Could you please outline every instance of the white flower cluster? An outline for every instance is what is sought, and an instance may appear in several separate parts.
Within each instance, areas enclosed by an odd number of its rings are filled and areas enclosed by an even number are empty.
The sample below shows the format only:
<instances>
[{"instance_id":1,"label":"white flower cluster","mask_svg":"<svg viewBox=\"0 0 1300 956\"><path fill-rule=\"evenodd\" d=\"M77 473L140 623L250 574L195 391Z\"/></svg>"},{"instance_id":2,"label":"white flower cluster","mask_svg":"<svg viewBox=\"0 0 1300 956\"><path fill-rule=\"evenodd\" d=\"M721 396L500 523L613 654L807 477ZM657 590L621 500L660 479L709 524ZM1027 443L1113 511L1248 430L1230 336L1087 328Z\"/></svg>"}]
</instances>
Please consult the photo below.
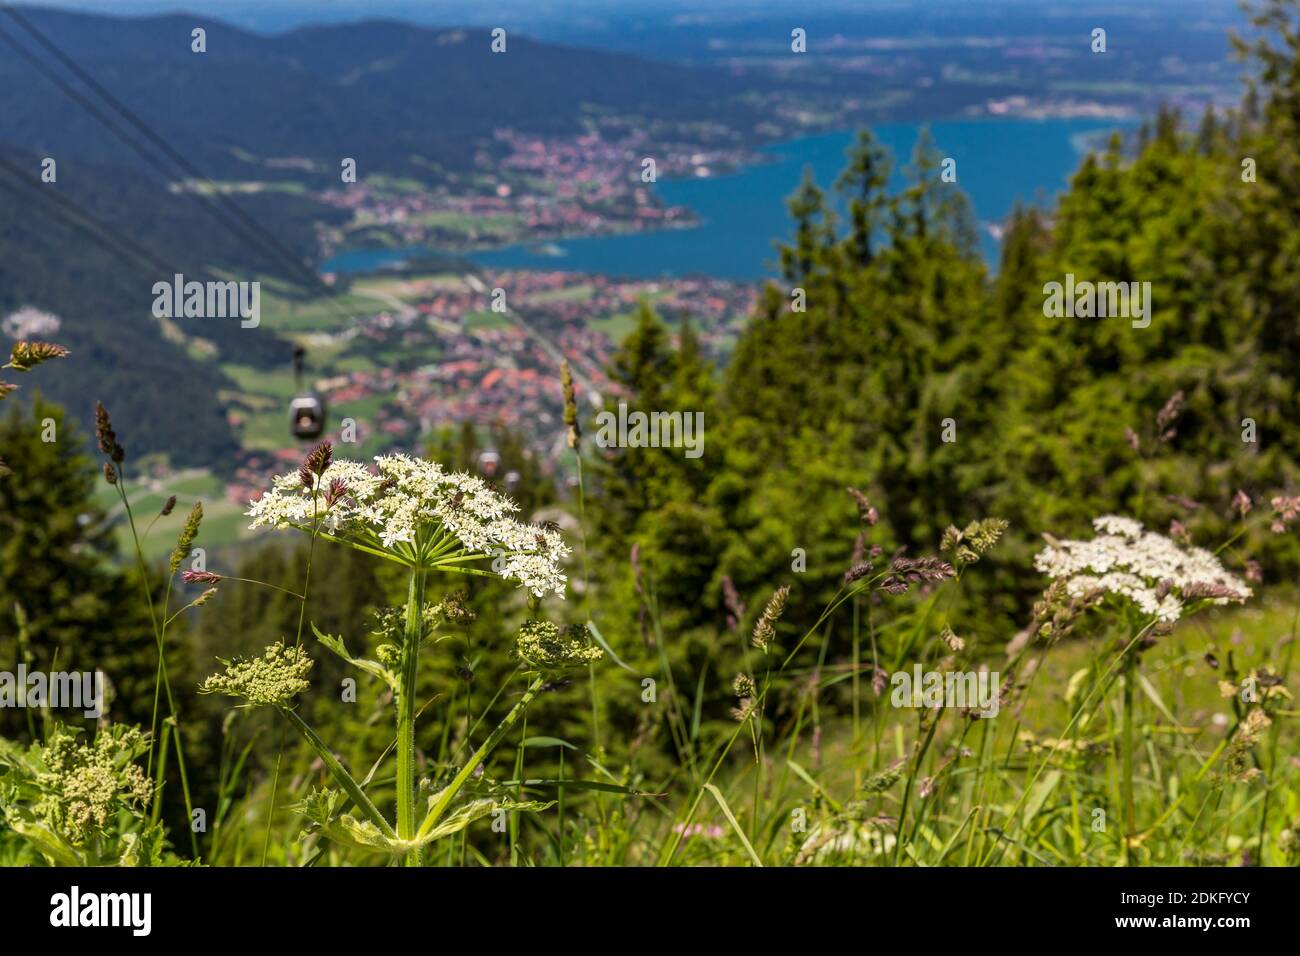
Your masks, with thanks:
<instances>
[{"instance_id":1,"label":"white flower cluster","mask_svg":"<svg viewBox=\"0 0 1300 956\"><path fill-rule=\"evenodd\" d=\"M308 473L310 488L299 471L273 478L272 488L251 504L252 529L267 526L310 530L314 523L330 535L371 545L407 559L420 534L452 534L466 551L494 558L491 569L502 577L517 580L539 597L552 591L563 595L566 579L561 570L562 559L569 553L560 534L546 527L527 524L514 518L519 505L490 488L482 479L465 473L448 472L436 463L400 454L376 457L374 467L347 460L332 461L319 476Z\"/></svg>"},{"instance_id":2,"label":"white flower cluster","mask_svg":"<svg viewBox=\"0 0 1300 956\"><path fill-rule=\"evenodd\" d=\"M1213 554L1197 546L1184 548L1162 535L1144 530L1142 523L1129 518L1110 515L1093 520L1098 536L1086 541L1071 540L1056 542L1036 555L1035 568L1055 579L1065 579L1070 596L1079 596L1098 589L1129 600L1145 613L1170 624L1180 618L1185 598L1210 597L1217 605L1249 598L1253 591L1238 578L1227 572Z\"/></svg>"}]
</instances>

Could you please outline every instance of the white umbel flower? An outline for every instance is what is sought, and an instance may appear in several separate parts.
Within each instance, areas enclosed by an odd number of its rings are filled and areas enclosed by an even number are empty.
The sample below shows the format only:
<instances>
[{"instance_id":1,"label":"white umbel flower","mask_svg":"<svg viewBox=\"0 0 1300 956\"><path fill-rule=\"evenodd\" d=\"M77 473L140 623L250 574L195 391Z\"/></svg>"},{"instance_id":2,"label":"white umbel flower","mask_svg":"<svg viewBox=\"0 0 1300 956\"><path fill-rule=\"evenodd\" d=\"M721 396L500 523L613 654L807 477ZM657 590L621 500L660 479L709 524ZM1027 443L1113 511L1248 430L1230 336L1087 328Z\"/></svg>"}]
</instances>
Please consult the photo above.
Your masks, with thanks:
<instances>
[{"instance_id":1,"label":"white umbel flower","mask_svg":"<svg viewBox=\"0 0 1300 956\"><path fill-rule=\"evenodd\" d=\"M473 567L475 559L491 560L491 573L517 581L539 597L551 591L563 595L566 581L561 562L569 552L560 535L549 528L517 520L518 505L473 475L446 471L436 463L406 455L377 456L373 468L348 460L332 461L320 475L308 474L310 488L299 471L275 477L271 488L250 505L251 527L295 528L324 535L406 564L478 574L490 573Z\"/></svg>"},{"instance_id":2,"label":"white umbel flower","mask_svg":"<svg viewBox=\"0 0 1300 956\"><path fill-rule=\"evenodd\" d=\"M1246 600L1253 592L1243 581L1226 571L1215 556L1201 547L1181 547L1166 536L1145 530L1142 524L1131 518L1109 515L1096 518L1093 523L1099 534L1091 540L1056 541L1036 556L1035 568L1055 579L1064 579L1072 597L1100 590L1132 602L1143 612L1169 624L1179 619L1186 600L1207 598L1218 604Z\"/></svg>"}]
</instances>

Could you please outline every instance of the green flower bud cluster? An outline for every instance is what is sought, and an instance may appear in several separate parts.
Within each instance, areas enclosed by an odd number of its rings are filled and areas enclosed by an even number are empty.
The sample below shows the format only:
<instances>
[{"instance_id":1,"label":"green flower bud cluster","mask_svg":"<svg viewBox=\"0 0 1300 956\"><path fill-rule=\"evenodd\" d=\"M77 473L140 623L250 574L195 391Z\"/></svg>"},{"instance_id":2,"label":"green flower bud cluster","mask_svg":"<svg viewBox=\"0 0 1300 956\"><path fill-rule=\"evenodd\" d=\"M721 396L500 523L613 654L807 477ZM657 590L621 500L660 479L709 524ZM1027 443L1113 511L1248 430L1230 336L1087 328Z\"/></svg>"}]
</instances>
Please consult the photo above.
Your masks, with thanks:
<instances>
[{"instance_id":1,"label":"green flower bud cluster","mask_svg":"<svg viewBox=\"0 0 1300 956\"><path fill-rule=\"evenodd\" d=\"M591 644L586 625L577 625L562 627L550 622L531 620L524 623L518 634L516 651L521 660L539 670L550 670L584 666L599 660L604 656L601 649Z\"/></svg>"},{"instance_id":2,"label":"green flower bud cluster","mask_svg":"<svg viewBox=\"0 0 1300 956\"><path fill-rule=\"evenodd\" d=\"M302 647L286 647L281 641L269 646L260 658L238 661L222 661L226 666L224 673L208 676L198 691L207 694L217 693L245 699L252 705L283 705L310 687L306 677L314 662Z\"/></svg>"}]
</instances>

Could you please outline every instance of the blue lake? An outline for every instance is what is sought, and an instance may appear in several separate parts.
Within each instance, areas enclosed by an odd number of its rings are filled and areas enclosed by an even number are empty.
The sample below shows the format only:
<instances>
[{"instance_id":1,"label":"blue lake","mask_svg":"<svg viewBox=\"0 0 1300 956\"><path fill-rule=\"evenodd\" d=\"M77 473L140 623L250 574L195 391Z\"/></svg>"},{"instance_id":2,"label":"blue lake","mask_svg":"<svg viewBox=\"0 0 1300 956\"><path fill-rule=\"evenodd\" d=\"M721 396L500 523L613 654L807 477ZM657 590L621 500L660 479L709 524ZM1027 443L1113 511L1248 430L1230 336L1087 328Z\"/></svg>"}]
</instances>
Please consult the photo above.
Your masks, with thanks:
<instances>
[{"instance_id":1,"label":"blue lake","mask_svg":"<svg viewBox=\"0 0 1300 956\"><path fill-rule=\"evenodd\" d=\"M656 186L665 203L690 207L701 221L695 227L618 235L557 240L545 251L533 242L470 254L469 259L488 268L527 268L597 273L638 278L703 274L738 280L757 280L775 273L775 242L787 238L792 228L784 200L796 189L807 166L823 189L828 189L845 166L845 155L856 134L845 130L783 142L763 149L768 160L725 176L660 181ZM982 250L990 265L996 265L998 242L993 233L1018 200L1045 204L1064 188L1087 151L1102 146L1109 131L1131 125L1122 121L1087 119L937 121L929 125L939 155L956 159L958 183L970 198L980 230ZM366 272L390 266L428 249L345 250L321 265L321 271ZM873 134L893 153L896 187L902 183L901 166L908 161L922 123L898 123L873 126Z\"/></svg>"}]
</instances>

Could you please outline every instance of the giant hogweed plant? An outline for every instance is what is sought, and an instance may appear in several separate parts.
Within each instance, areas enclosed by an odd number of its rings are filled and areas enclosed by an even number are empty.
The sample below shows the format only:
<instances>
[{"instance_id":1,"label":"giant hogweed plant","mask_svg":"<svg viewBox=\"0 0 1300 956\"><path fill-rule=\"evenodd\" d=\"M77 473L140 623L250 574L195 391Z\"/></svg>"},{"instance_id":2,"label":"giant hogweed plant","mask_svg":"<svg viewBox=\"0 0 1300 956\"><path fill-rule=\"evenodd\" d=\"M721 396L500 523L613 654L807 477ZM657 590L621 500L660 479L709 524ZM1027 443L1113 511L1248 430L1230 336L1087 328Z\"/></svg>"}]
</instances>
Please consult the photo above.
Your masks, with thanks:
<instances>
[{"instance_id":1,"label":"giant hogweed plant","mask_svg":"<svg viewBox=\"0 0 1300 956\"><path fill-rule=\"evenodd\" d=\"M380 615L381 642L373 660L352 655L342 638L312 629L320 644L350 665L386 684L395 701L395 817L390 821L366 791L386 753L360 781L349 772L293 705L313 663L300 643L271 645L260 658L225 662L226 670L207 679L199 690L241 698L246 705L275 707L317 754L338 788L316 791L293 807L308 820L307 835L319 834L339 844L402 859L407 866L420 866L425 847L491 813L540 811L552 803L511 800L503 788L475 779L476 799L460 799L463 791L556 671L589 665L602 656L584 626L566 627L531 619L520 628L514 652L530 681L523 695L449 780L417 784L415 738L418 704L416 690L422 652L441 639L440 630L466 621L469 613L455 596L433 604L425 600L430 576L436 574L496 576L516 582L530 593L533 606L549 593L563 595L566 581L561 564L568 551L560 535L550 527L523 523L514 516L519 506L473 475L448 472L435 463L398 454L376 458L373 466L333 458L330 444L322 443L307 458L299 471L274 478L271 488L251 505L252 528L293 529L401 566L407 571L407 602L402 610ZM193 574L192 580L220 580L219 574Z\"/></svg>"}]
</instances>

